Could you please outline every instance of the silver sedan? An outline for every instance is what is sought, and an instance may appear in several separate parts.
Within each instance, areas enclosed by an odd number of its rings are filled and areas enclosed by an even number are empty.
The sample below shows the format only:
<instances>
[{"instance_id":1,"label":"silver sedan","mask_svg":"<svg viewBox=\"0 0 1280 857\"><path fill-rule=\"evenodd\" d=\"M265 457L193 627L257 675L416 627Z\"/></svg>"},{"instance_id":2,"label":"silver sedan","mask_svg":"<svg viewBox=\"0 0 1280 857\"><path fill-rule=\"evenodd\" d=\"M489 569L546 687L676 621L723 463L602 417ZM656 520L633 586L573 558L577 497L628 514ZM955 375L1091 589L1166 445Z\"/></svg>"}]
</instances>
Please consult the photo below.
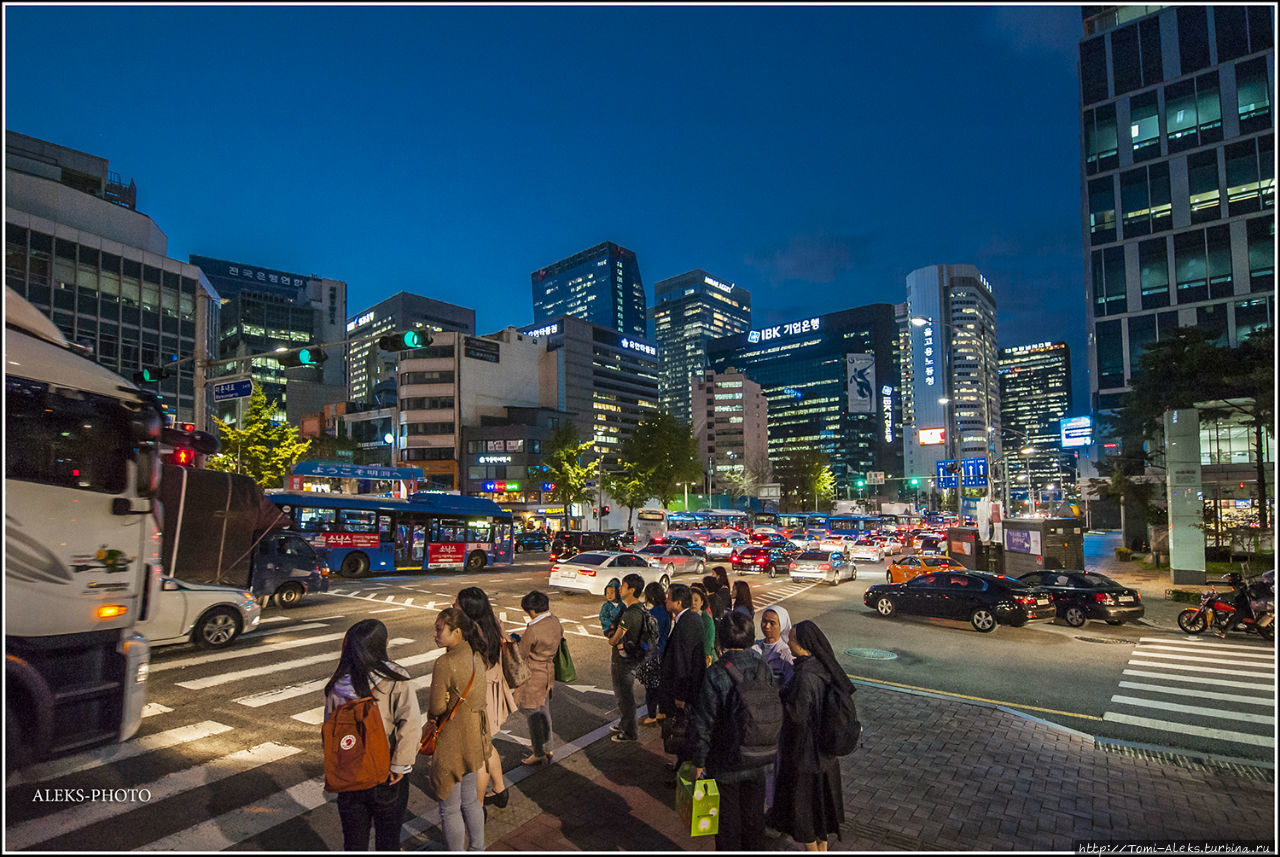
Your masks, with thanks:
<instances>
[{"instance_id":1,"label":"silver sedan","mask_svg":"<svg viewBox=\"0 0 1280 857\"><path fill-rule=\"evenodd\" d=\"M802 553L789 563L789 574L792 579L815 579L825 581L837 586L843 579L856 580L856 565L850 561L840 551L820 550L809 550Z\"/></svg>"},{"instance_id":2,"label":"silver sedan","mask_svg":"<svg viewBox=\"0 0 1280 857\"><path fill-rule=\"evenodd\" d=\"M645 547L635 552L638 556L643 557L651 567L664 569L668 576L690 573L700 575L704 574L705 563L701 556L694 553L684 546L676 544L657 544Z\"/></svg>"}]
</instances>

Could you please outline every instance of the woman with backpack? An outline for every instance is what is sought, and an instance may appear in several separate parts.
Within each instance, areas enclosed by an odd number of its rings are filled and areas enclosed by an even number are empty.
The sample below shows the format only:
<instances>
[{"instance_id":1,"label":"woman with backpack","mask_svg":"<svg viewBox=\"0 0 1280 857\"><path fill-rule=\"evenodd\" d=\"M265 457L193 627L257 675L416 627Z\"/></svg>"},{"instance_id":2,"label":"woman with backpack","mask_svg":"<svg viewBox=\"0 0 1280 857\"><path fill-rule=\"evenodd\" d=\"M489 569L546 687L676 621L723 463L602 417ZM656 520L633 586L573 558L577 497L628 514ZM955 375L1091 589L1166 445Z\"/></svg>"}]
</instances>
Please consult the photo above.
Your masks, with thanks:
<instances>
[{"instance_id":1,"label":"woman with backpack","mask_svg":"<svg viewBox=\"0 0 1280 857\"><path fill-rule=\"evenodd\" d=\"M390 750L389 776L385 782L366 789L339 792L336 801L343 831L344 851L368 851L370 827L374 829L376 851L400 850L401 829L408 798L408 774L417 755L421 718L415 691L410 686L408 673L387 658L388 633L384 624L377 619L366 619L352 625L344 637L339 662L333 675L324 687L325 699L324 715L326 721L347 702L373 696Z\"/></svg>"},{"instance_id":2,"label":"woman with backpack","mask_svg":"<svg viewBox=\"0 0 1280 857\"><path fill-rule=\"evenodd\" d=\"M491 739L518 707L511 689L506 681L501 662L502 645L516 645L503 631L494 613L486 593L478 587L468 587L460 590L455 603L471 620L472 626L467 642L485 663L484 682L481 688L486 705L488 733ZM501 759L495 747L491 746L486 767L487 776L480 786L484 804L506 808L509 798L504 782ZM492 794L484 795L485 786L493 786Z\"/></svg>"},{"instance_id":3,"label":"woman with backpack","mask_svg":"<svg viewBox=\"0 0 1280 857\"><path fill-rule=\"evenodd\" d=\"M782 695L784 722L778 749L778 766L773 806L768 821L770 826L789 835L808 850L826 851L828 835L834 834L838 837L845 817L839 758L821 752L820 737L825 718L824 701L828 692L853 694L853 686L838 663L828 640L815 623L804 619L791 628L788 646L794 658L794 676Z\"/></svg>"},{"instance_id":4,"label":"woman with backpack","mask_svg":"<svg viewBox=\"0 0 1280 857\"><path fill-rule=\"evenodd\" d=\"M484 850L484 811L480 796L484 786L481 779L492 747L486 716L484 688L486 666L481 656L473 651L467 639L473 632L473 623L462 609L452 607L440 612L435 624L435 642L446 650L433 667L428 714L439 720L452 713L438 732L435 751L431 759L429 781L439 803L443 831L448 851Z\"/></svg>"}]
</instances>

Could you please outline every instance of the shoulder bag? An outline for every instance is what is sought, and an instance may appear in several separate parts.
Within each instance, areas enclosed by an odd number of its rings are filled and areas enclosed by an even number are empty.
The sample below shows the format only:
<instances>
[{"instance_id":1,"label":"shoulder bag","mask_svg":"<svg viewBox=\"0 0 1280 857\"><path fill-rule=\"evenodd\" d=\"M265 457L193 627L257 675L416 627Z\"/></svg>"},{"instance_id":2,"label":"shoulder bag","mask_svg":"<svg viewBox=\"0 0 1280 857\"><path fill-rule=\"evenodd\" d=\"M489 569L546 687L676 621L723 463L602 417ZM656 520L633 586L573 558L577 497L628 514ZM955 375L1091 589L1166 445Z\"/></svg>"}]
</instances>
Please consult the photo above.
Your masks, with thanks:
<instances>
[{"instance_id":1,"label":"shoulder bag","mask_svg":"<svg viewBox=\"0 0 1280 857\"><path fill-rule=\"evenodd\" d=\"M531 673L523 655L518 646L510 643L505 638L501 645L501 653L500 658L504 677L508 686L513 689L517 688L529 679Z\"/></svg>"},{"instance_id":2,"label":"shoulder bag","mask_svg":"<svg viewBox=\"0 0 1280 857\"><path fill-rule=\"evenodd\" d=\"M419 754L430 756L435 753L437 740L439 732L452 718L457 709L466 698L473 684L475 675L474 662L473 665L473 672L465 690L456 702L442 718L428 718L423 726L419 749Z\"/></svg>"},{"instance_id":3,"label":"shoulder bag","mask_svg":"<svg viewBox=\"0 0 1280 857\"><path fill-rule=\"evenodd\" d=\"M562 636L554 661L554 677L556 681L569 683L577 680L577 676L573 661L570 654L566 639Z\"/></svg>"}]
</instances>

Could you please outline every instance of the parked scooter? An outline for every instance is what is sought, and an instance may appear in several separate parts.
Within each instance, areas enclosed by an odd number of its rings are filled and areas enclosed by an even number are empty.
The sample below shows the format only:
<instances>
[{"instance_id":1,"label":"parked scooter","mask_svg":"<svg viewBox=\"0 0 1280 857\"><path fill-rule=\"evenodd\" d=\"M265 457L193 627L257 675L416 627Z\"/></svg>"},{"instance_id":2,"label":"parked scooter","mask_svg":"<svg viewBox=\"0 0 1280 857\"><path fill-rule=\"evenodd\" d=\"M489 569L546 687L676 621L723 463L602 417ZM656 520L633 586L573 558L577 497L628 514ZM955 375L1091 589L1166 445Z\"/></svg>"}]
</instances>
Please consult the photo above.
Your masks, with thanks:
<instances>
[{"instance_id":1,"label":"parked scooter","mask_svg":"<svg viewBox=\"0 0 1280 857\"><path fill-rule=\"evenodd\" d=\"M1214 586L1202 594L1199 607L1182 610L1176 618L1180 629L1189 634L1199 634L1211 628L1220 631L1226 628L1235 614L1234 589L1243 583L1239 574L1232 574L1220 581L1233 585L1233 595L1221 595ZM1254 605L1249 615L1243 616L1236 627L1247 632L1256 632L1266 641L1274 638L1274 594L1270 583L1265 577L1249 584L1249 594Z\"/></svg>"}]
</instances>

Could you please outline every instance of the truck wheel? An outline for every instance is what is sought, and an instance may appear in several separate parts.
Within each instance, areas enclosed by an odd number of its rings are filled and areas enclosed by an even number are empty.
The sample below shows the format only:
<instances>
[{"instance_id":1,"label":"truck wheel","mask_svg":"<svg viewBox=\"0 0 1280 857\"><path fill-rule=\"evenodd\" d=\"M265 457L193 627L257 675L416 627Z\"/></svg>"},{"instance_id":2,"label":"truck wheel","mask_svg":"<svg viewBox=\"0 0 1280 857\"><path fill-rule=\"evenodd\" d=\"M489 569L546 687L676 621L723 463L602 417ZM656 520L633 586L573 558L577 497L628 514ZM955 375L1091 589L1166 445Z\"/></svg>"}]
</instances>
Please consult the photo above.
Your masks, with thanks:
<instances>
[{"instance_id":1,"label":"truck wheel","mask_svg":"<svg viewBox=\"0 0 1280 857\"><path fill-rule=\"evenodd\" d=\"M276 598L279 605L286 608L297 606L300 602L304 594L304 590L300 583L290 582L281 586L275 593Z\"/></svg>"},{"instance_id":2,"label":"truck wheel","mask_svg":"<svg viewBox=\"0 0 1280 857\"><path fill-rule=\"evenodd\" d=\"M198 647L218 649L227 647L239 636L242 626L242 620L236 611L228 607L217 607L208 611L197 621L193 631L193 640Z\"/></svg>"},{"instance_id":3,"label":"truck wheel","mask_svg":"<svg viewBox=\"0 0 1280 857\"><path fill-rule=\"evenodd\" d=\"M357 552L353 552L344 557L338 573L347 578L362 578L368 576L370 569L370 564L367 555Z\"/></svg>"},{"instance_id":4,"label":"truck wheel","mask_svg":"<svg viewBox=\"0 0 1280 857\"><path fill-rule=\"evenodd\" d=\"M484 568L487 563L486 555L480 551L473 551L466 561L466 568L470 571L478 571Z\"/></svg>"}]
</instances>

